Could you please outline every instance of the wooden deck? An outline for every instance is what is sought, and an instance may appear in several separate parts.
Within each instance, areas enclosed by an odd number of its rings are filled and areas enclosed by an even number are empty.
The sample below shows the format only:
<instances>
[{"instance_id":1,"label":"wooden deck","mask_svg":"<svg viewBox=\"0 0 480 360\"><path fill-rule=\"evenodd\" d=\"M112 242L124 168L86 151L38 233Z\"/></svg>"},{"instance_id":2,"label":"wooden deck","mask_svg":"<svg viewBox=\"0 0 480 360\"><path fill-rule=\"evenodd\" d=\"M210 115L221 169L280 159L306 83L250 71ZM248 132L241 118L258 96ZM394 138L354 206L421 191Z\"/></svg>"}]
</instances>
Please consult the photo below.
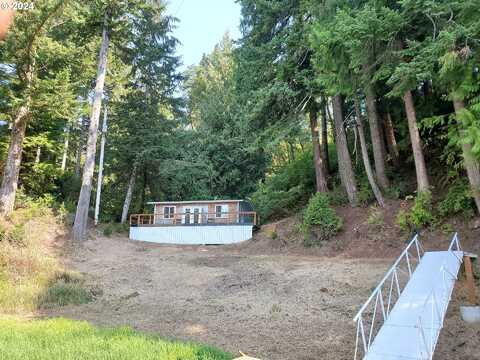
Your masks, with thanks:
<instances>
[{"instance_id":1,"label":"wooden deck","mask_svg":"<svg viewBox=\"0 0 480 360\"><path fill-rule=\"evenodd\" d=\"M162 213L150 214L134 214L130 215L130 226L191 226L214 225L257 225L258 219L256 212L250 211L246 212L214 212L176 213L166 215Z\"/></svg>"}]
</instances>

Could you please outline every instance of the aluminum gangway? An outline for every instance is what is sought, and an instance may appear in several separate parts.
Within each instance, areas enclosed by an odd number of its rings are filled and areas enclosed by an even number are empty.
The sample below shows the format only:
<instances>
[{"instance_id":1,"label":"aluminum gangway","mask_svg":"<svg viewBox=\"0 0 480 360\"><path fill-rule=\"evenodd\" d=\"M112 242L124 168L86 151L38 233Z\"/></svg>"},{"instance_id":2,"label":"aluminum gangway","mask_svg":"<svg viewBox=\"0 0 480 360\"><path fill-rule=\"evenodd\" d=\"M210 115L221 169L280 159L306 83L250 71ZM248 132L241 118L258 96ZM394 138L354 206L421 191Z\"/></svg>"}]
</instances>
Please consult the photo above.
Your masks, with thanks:
<instances>
[{"instance_id":1,"label":"aluminum gangway","mask_svg":"<svg viewBox=\"0 0 480 360\"><path fill-rule=\"evenodd\" d=\"M373 360L401 360L412 359L431 360L433 355L452 293L463 258L457 233L455 233L447 251L439 251L425 252L416 234L387 273L354 318L357 326L354 359Z\"/></svg>"}]
</instances>

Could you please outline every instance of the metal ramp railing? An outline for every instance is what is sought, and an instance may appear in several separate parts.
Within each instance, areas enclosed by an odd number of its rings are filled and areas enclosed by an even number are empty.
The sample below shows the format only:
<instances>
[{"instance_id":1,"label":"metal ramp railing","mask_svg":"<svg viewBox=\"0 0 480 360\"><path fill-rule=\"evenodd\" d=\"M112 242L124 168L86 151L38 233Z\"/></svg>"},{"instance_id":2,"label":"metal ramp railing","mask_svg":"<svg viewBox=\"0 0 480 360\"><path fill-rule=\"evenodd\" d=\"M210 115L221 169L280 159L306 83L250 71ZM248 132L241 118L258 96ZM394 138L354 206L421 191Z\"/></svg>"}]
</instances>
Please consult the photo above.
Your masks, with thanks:
<instances>
[{"instance_id":1,"label":"metal ramp railing","mask_svg":"<svg viewBox=\"0 0 480 360\"><path fill-rule=\"evenodd\" d=\"M363 347L363 353L366 354L370 348L372 340L375 336L381 326L378 322L377 309L381 306L381 316L385 322L391 310L400 296L403 289L413 273L415 265L412 260L416 258L419 263L424 252L423 248L416 234L394 263L374 290L371 295L358 312L354 319L357 324L357 329L354 359L357 359L361 350L359 346L361 340ZM367 328L368 334L365 330L365 323L371 323ZM416 254L411 255L412 248ZM404 279L405 275L409 276L407 280ZM384 287L388 289L384 293ZM406 266L407 272L404 271ZM372 318L368 319L369 315ZM387 297L385 302L385 295Z\"/></svg>"},{"instance_id":2,"label":"metal ramp railing","mask_svg":"<svg viewBox=\"0 0 480 360\"><path fill-rule=\"evenodd\" d=\"M354 359L372 360L381 359L431 359L437 342L451 295L458 270L463 259L457 234L455 233L447 251L431 252L425 252L416 234L388 271L354 318L357 325L355 345Z\"/></svg>"}]
</instances>

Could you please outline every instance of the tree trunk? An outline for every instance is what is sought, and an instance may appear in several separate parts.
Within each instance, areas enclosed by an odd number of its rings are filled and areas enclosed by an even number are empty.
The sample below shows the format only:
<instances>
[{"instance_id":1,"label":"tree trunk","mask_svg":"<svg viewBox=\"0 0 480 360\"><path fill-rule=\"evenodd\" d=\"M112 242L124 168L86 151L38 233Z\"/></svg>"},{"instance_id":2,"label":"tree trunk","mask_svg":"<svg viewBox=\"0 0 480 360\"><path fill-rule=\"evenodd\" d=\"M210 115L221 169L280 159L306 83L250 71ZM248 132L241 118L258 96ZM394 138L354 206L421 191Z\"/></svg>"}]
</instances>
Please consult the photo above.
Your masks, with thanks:
<instances>
[{"instance_id":1,"label":"tree trunk","mask_svg":"<svg viewBox=\"0 0 480 360\"><path fill-rule=\"evenodd\" d=\"M385 166L388 166L387 157L388 154L386 136L386 131L384 121L384 119L380 116L378 112L377 113L377 118L379 122L379 126L381 138L381 146L382 156L385 162Z\"/></svg>"},{"instance_id":2,"label":"tree trunk","mask_svg":"<svg viewBox=\"0 0 480 360\"><path fill-rule=\"evenodd\" d=\"M25 103L19 109L12 125L10 141L2 181L0 188L0 216L8 216L14 209L15 200L21 163L22 159L23 146L28 118L30 114L30 109L31 99L30 90L33 80L35 68L35 62L32 60L25 75L25 92L27 95Z\"/></svg>"},{"instance_id":3,"label":"tree trunk","mask_svg":"<svg viewBox=\"0 0 480 360\"><path fill-rule=\"evenodd\" d=\"M354 136L354 144L353 153L355 156L355 166L359 165L358 164L359 158L358 146L357 145L359 142L359 138L358 129L355 125L353 128Z\"/></svg>"},{"instance_id":4,"label":"tree trunk","mask_svg":"<svg viewBox=\"0 0 480 360\"><path fill-rule=\"evenodd\" d=\"M141 208L141 213L145 213L145 207L146 191L148 180L148 176L147 169L144 165L143 170L143 183L140 202L141 205L140 210Z\"/></svg>"},{"instance_id":5,"label":"tree trunk","mask_svg":"<svg viewBox=\"0 0 480 360\"><path fill-rule=\"evenodd\" d=\"M75 176L80 179L82 167L82 159L84 152L84 146L87 130L87 125L85 119L82 117L80 121L79 133L77 150L76 155Z\"/></svg>"},{"instance_id":6,"label":"tree trunk","mask_svg":"<svg viewBox=\"0 0 480 360\"><path fill-rule=\"evenodd\" d=\"M289 152L289 161L294 161L295 159L295 148L293 143L289 141L287 141L287 144Z\"/></svg>"},{"instance_id":7,"label":"tree trunk","mask_svg":"<svg viewBox=\"0 0 480 360\"><path fill-rule=\"evenodd\" d=\"M82 148L82 142L81 138L79 138L78 143L78 145L76 153L75 175L78 178L80 178L81 172L81 166Z\"/></svg>"},{"instance_id":8,"label":"tree trunk","mask_svg":"<svg viewBox=\"0 0 480 360\"><path fill-rule=\"evenodd\" d=\"M464 166L466 170L469 181L474 199L477 209L477 211L480 215L480 165L478 161L474 156L472 152L472 145L468 143L463 143L462 147L464 162ZM464 101L460 100L454 99L454 106L457 117L465 107ZM463 137L464 130L462 128L460 131L461 137Z\"/></svg>"},{"instance_id":9,"label":"tree trunk","mask_svg":"<svg viewBox=\"0 0 480 360\"><path fill-rule=\"evenodd\" d=\"M73 230L73 236L74 240L81 240L86 238L87 232L88 213L91 195L93 172L94 174L96 146L98 127L104 86L106 74L107 57L108 53L109 39L105 20L102 37L102 43L99 56L95 91L90 120L85 163L82 178L82 184L77 207Z\"/></svg>"},{"instance_id":10,"label":"tree trunk","mask_svg":"<svg viewBox=\"0 0 480 360\"><path fill-rule=\"evenodd\" d=\"M378 116L375 94L371 85L367 85L365 88L366 101L368 117L368 121L370 126L371 139L372 143L375 167L377 179L380 186L385 189L389 186L389 182L386 173L384 150L383 142Z\"/></svg>"},{"instance_id":11,"label":"tree trunk","mask_svg":"<svg viewBox=\"0 0 480 360\"><path fill-rule=\"evenodd\" d=\"M357 97L355 97L354 102L356 117L356 121L361 150L362 158L365 170L368 180L378 204L382 207L385 207L385 202L381 191L376 183L374 174L369 157L368 152L362 120L360 105Z\"/></svg>"},{"instance_id":12,"label":"tree trunk","mask_svg":"<svg viewBox=\"0 0 480 360\"><path fill-rule=\"evenodd\" d=\"M358 197L355 176L352 166L351 159L348 149L347 141L344 126L343 103L343 99L341 95L337 95L333 97L333 115L335 126L335 135L339 170L341 181L347 193L349 201L352 206L356 206L358 202Z\"/></svg>"},{"instance_id":13,"label":"tree trunk","mask_svg":"<svg viewBox=\"0 0 480 360\"><path fill-rule=\"evenodd\" d=\"M41 154L41 146L37 146L35 159L34 163L37 164L41 163L40 162Z\"/></svg>"},{"instance_id":14,"label":"tree trunk","mask_svg":"<svg viewBox=\"0 0 480 360\"><path fill-rule=\"evenodd\" d=\"M328 140L327 116L325 107L326 105L322 106L322 111L321 109L322 116L321 121L322 119L322 124L321 128L322 130L321 145L322 153L322 157L324 160L325 165L326 175L330 173L330 163L329 159Z\"/></svg>"},{"instance_id":15,"label":"tree trunk","mask_svg":"<svg viewBox=\"0 0 480 360\"><path fill-rule=\"evenodd\" d=\"M311 133L312 137L312 141L314 160L314 165L316 177L316 192L328 192L327 182L325 174L325 165L322 156L321 152L319 139L318 124L317 111L314 105L309 113L310 125Z\"/></svg>"},{"instance_id":16,"label":"tree trunk","mask_svg":"<svg viewBox=\"0 0 480 360\"><path fill-rule=\"evenodd\" d=\"M103 176L104 158L104 152L106 139L107 125L107 108L105 105L104 111L104 115L102 128L101 141L100 152L99 163L99 167L97 181L96 201L95 203L94 224L98 226L99 213L100 209L101 193Z\"/></svg>"},{"instance_id":17,"label":"tree trunk","mask_svg":"<svg viewBox=\"0 0 480 360\"><path fill-rule=\"evenodd\" d=\"M68 124L67 124L64 130L65 135L64 144L63 154L62 158L61 169L62 173L65 172L66 168L68 155L69 141L69 137L70 129Z\"/></svg>"},{"instance_id":18,"label":"tree trunk","mask_svg":"<svg viewBox=\"0 0 480 360\"><path fill-rule=\"evenodd\" d=\"M384 122L385 125L386 137L388 149L390 155L392 159L393 164L397 169L399 166L399 154L398 147L395 136L393 124L392 119L390 112L386 112Z\"/></svg>"},{"instance_id":19,"label":"tree trunk","mask_svg":"<svg viewBox=\"0 0 480 360\"><path fill-rule=\"evenodd\" d=\"M121 218L121 222L122 224L126 222L133 194L133 192L135 184L137 165L134 165L133 169L131 173L124 202Z\"/></svg>"},{"instance_id":20,"label":"tree trunk","mask_svg":"<svg viewBox=\"0 0 480 360\"><path fill-rule=\"evenodd\" d=\"M22 157L23 145L29 111L29 99L26 104L21 106L19 109L12 125L11 137L0 190L0 214L3 216L7 216L13 211L14 207L16 193L18 186L18 181L20 168Z\"/></svg>"},{"instance_id":21,"label":"tree trunk","mask_svg":"<svg viewBox=\"0 0 480 360\"><path fill-rule=\"evenodd\" d=\"M405 92L403 99L407 116L408 124L414 159L416 171L417 182L417 186L418 192L429 191L429 184L428 175L425 163L422 147L422 142L418 131L416 115L414 103L412 94L410 90Z\"/></svg>"}]
</instances>

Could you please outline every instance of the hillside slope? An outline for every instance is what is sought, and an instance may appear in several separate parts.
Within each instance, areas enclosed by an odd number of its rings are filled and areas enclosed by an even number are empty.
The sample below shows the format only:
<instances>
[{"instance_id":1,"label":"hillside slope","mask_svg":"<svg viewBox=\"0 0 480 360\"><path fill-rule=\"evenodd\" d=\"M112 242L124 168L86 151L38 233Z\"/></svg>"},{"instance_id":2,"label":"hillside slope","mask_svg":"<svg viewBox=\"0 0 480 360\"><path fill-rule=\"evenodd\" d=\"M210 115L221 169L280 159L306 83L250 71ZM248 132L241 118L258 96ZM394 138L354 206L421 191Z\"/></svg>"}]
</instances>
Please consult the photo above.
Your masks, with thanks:
<instances>
[{"instance_id":1,"label":"hillside slope","mask_svg":"<svg viewBox=\"0 0 480 360\"><path fill-rule=\"evenodd\" d=\"M335 210L343 220L343 228L341 232L328 241L323 243L316 247L304 247L304 234L299 229L301 219L299 215L285 218L281 220L263 225L254 235L253 239L237 246L252 254L259 253L285 253L330 256L341 256L353 258L381 258L398 256L414 233L402 232L396 223L396 218L399 208L404 205L402 201L389 201L385 209L380 209L376 207L364 207L336 206ZM465 219L457 217L418 232L426 249L443 249L447 248L454 232L458 232L463 247L470 252L480 253L480 226L478 219Z\"/></svg>"}]
</instances>

